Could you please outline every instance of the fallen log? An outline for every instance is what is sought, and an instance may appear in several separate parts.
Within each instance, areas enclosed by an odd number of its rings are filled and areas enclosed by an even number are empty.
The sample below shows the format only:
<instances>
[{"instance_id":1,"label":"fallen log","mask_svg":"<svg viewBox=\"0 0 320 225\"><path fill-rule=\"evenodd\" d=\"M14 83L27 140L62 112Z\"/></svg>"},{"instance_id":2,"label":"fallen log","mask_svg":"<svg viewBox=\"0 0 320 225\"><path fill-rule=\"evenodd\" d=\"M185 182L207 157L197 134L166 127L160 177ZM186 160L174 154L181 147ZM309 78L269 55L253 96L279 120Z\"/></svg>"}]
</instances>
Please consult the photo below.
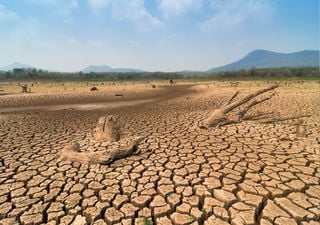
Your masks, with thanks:
<instances>
[{"instance_id":1,"label":"fallen log","mask_svg":"<svg viewBox=\"0 0 320 225\"><path fill-rule=\"evenodd\" d=\"M60 153L60 160L67 160L80 163L87 164L99 164L108 165L117 160L139 153L138 144L143 141L146 137L136 137L125 145L118 148L117 147L113 148L109 146L104 149L106 150L101 150L93 152L81 151L79 143L71 144L66 146Z\"/></svg>"},{"instance_id":2,"label":"fallen log","mask_svg":"<svg viewBox=\"0 0 320 225\"><path fill-rule=\"evenodd\" d=\"M274 85L269 87L262 89L250 94L235 101L235 99L239 93L237 92L227 100L225 104L221 107L213 111L213 112L203 123L200 127L202 128L217 127L225 125L234 123L238 123L242 121L245 115L251 108L264 102L272 98L274 94L272 94L259 100L255 99L257 97L265 93L267 93L279 87L278 85ZM249 102L249 104L240 109L240 107ZM237 112L232 115L231 112L237 110Z\"/></svg>"}]
</instances>

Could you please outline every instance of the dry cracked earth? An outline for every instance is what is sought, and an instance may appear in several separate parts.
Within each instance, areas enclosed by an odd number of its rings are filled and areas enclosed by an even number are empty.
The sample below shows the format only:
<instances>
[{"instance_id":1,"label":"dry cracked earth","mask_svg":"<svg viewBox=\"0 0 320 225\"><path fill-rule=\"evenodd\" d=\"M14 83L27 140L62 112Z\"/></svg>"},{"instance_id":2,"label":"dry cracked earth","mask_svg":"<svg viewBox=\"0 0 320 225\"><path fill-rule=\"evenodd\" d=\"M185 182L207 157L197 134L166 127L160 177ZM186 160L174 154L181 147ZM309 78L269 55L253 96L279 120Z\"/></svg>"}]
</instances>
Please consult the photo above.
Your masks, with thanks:
<instances>
[{"instance_id":1,"label":"dry cracked earth","mask_svg":"<svg viewBox=\"0 0 320 225\"><path fill-rule=\"evenodd\" d=\"M320 129L320 94L319 87L311 88L300 86L280 87L275 98L252 110L252 114L264 112L267 116L273 112L280 116L308 114L312 116L301 119L264 123L260 121L245 121L241 123L218 128L200 129L197 124L204 119L233 93L235 88L216 84L206 85L177 85L169 87L156 88L154 101L143 104L85 111L68 109L52 111L33 110L0 113L0 224L6 225L15 224L29 225L34 224L87 224L102 225L106 224L165 225L173 224L177 225L194 224L215 225L239 224L313 225L320 224L320 159L319 155ZM59 160L57 154L67 144L81 140L93 130L99 117L107 114L118 115L124 123L124 136L137 135L147 135L147 141L139 145L142 154L132 156L119 160L108 166L95 164L89 165ZM261 84L261 87L237 87L242 93L257 89L268 84Z\"/></svg>"}]
</instances>

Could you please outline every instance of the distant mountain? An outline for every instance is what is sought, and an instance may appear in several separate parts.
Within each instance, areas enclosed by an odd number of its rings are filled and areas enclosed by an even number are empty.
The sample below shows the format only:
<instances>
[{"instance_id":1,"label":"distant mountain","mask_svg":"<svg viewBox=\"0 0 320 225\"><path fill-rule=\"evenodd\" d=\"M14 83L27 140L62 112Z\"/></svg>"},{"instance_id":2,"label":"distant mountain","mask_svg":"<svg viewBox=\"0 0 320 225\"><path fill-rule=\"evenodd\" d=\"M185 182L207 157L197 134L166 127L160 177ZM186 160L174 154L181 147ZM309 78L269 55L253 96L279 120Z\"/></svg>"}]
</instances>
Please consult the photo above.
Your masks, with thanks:
<instances>
[{"instance_id":1,"label":"distant mountain","mask_svg":"<svg viewBox=\"0 0 320 225\"><path fill-rule=\"evenodd\" d=\"M319 67L320 54L320 50L307 50L291 53L280 53L264 50L255 50L247 55L241 59L235 62L219 67L213 68L208 70L208 72L217 72L231 70L249 69L254 67L255 68L266 68L289 67L304 67L308 66Z\"/></svg>"},{"instance_id":2,"label":"distant mountain","mask_svg":"<svg viewBox=\"0 0 320 225\"><path fill-rule=\"evenodd\" d=\"M14 69L27 68L33 68L30 65L18 63L19 62L14 62L13 64L1 67L0 66L0 71L10 71Z\"/></svg>"},{"instance_id":3,"label":"distant mountain","mask_svg":"<svg viewBox=\"0 0 320 225\"><path fill-rule=\"evenodd\" d=\"M87 73L96 72L94 73L109 72L118 72L122 73L129 72L143 72L145 71L135 69L127 68L113 68L107 65L92 65L83 69L82 72Z\"/></svg>"},{"instance_id":4,"label":"distant mountain","mask_svg":"<svg viewBox=\"0 0 320 225\"><path fill-rule=\"evenodd\" d=\"M145 72L145 71L137 69L125 68L113 68L111 72L121 72L119 73L133 72L133 73L136 72L136 73L141 72Z\"/></svg>"},{"instance_id":5,"label":"distant mountain","mask_svg":"<svg viewBox=\"0 0 320 225\"><path fill-rule=\"evenodd\" d=\"M203 71L193 70L183 70L181 71L177 71L174 73L183 74L190 74L199 73L203 73Z\"/></svg>"}]
</instances>

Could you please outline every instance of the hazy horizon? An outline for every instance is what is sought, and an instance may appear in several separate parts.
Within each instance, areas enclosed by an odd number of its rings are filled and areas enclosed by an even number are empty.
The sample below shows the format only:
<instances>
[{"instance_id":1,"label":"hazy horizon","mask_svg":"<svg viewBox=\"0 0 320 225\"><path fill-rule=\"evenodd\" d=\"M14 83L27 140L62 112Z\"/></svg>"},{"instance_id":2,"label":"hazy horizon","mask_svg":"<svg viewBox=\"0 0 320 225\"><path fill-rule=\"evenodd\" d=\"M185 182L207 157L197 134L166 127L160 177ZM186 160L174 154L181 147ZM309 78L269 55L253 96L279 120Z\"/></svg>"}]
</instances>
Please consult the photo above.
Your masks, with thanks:
<instances>
[{"instance_id":1,"label":"hazy horizon","mask_svg":"<svg viewBox=\"0 0 320 225\"><path fill-rule=\"evenodd\" d=\"M0 0L0 50L3 54L0 58L0 67L17 62L31 65L38 68L68 72L79 71L90 65L108 65L114 68L124 67L152 71L206 70L210 68L223 65L239 59L255 49L262 49L279 52L288 53L304 50L319 50L319 1L287 0L278 1L272 0L231 0L227 1L217 0L111 0L16 0L8 1Z\"/></svg>"}]
</instances>

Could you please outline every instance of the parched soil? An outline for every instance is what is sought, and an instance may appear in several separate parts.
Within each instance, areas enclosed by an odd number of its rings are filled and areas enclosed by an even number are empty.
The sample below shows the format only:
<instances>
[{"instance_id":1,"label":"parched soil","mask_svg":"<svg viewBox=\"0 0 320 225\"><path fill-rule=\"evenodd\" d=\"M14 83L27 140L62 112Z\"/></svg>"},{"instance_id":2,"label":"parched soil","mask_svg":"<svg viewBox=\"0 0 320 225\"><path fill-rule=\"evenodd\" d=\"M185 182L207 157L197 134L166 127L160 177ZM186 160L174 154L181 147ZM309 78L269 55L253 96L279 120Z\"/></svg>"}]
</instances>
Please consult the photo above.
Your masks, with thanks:
<instances>
[{"instance_id":1,"label":"parched soil","mask_svg":"<svg viewBox=\"0 0 320 225\"><path fill-rule=\"evenodd\" d=\"M320 224L320 90L318 85L300 84L279 88L276 95L270 100L252 109L248 115L261 115L262 120L248 120L238 124L223 126L218 128L200 129L198 125L215 109L222 105L237 89L243 94L269 85L240 83L239 87L233 87L220 83L211 84L173 85L146 89L138 93L130 90L122 97L117 97L107 91L100 91L94 93L54 94L49 96L42 94L0 96L0 170L0 224L91 224L100 225L107 224L166 225L203 224L207 225L220 224L261 224L265 225ZM58 154L65 145L82 140L93 130L99 118L108 114L119 116L124 124L124 136L147 136L146 142L139 145L141 154L118 160L110 165L86 164L58 160ZM84 107L65 107L48 110L54 106L69 105L98 105L115 103L114 107L100 107L88 110ZM281 118L299 115L310 115L299 119L281 121ZM122 103L131 101L147 101L129 105ZM276 119L268 123L263 123L271 118Z\"/></svg>"}]
</instances>

